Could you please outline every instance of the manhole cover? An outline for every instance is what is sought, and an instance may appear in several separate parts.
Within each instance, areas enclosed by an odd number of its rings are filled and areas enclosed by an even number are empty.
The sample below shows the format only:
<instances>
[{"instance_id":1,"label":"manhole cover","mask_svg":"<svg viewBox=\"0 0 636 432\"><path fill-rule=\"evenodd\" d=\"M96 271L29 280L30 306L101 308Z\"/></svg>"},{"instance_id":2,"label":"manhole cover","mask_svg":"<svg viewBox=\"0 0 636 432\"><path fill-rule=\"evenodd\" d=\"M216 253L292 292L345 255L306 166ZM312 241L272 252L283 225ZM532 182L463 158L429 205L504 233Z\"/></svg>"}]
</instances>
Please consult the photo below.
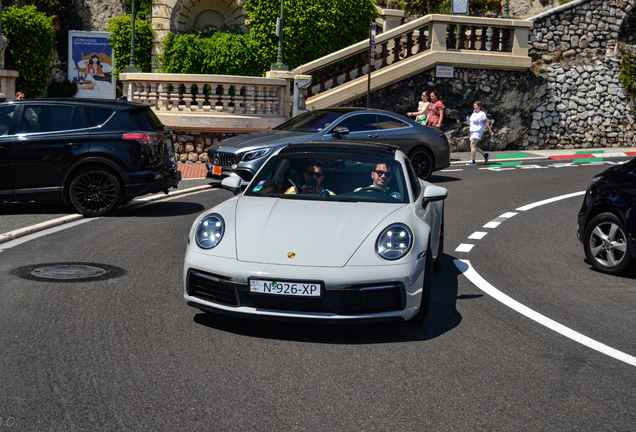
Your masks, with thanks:
<instances>
[{"instance_id":1,"label":"manhole cover","mask_svg":"<svg viewBox=\"0 0 636 432\"><path fill-rule=\"evenodd\" d=\"M52 266L41 267L31 270L30 273L36 277L49 279L68 280L72 280L92 278L103 276L107 273L107 270L89 265L50 265Z\"/></svg>"},{"instance_id":2,"label":"manhole cover","mask_svg":"<svg viewBox=\"0 0 636 432\"><path fill-rule=\"evenodd\" d=\"M43 263L23 267L12 270L12 274L25 279L56 283L69 283L93 281L100 281L119 277L127 273L121 268L99 263L85 262L55 262L53 263Z\"/></svg>"}]
</instances>

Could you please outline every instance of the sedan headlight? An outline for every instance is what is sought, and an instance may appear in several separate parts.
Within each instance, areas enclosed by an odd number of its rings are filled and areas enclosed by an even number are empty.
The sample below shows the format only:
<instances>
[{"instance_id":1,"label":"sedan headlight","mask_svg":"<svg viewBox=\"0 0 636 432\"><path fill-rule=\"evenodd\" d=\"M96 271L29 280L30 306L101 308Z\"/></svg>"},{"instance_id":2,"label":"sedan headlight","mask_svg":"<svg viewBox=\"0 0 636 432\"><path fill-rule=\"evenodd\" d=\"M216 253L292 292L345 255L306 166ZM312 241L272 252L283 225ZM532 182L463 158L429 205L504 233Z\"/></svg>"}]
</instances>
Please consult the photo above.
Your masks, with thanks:
<instances>
[{"instance_id":1,"label":"sedan headlight","mask_svg":"<svg viewBox=\"0 0 636 432\"><path fill-rule=\"evenodd\" d=\"M249 161L261 158L267 155L271 152L272 148L263 148L255 150L245 153L242 159L244 161Z\"/></svg>"},{"instance_id":2,"label":"sedan headlight","mask_svg":"<svg viewBox=\"0 0 636 432\"><path fill-rule=\"evenodd\" d=\"M223 237L225 228L225 224L223 218L218 214L214 213L203 218L197 227L195 235L196 242L198 246L204 249L209 249L213 248L219 244Z\"/></svg>"},{"instance_id":3,"label":"sedan headlight","mask_svg":"<svg viewBox=\"0 0 636 432\"><path fill-rule=\"evenodd\" d=\"M413 243L413 236L409 227L403 224L393 224L383 230L378 239L376 245L376 251L381 258L388 260L396 260L401 258L409 252Z\"/></svg>"}]
</instances>

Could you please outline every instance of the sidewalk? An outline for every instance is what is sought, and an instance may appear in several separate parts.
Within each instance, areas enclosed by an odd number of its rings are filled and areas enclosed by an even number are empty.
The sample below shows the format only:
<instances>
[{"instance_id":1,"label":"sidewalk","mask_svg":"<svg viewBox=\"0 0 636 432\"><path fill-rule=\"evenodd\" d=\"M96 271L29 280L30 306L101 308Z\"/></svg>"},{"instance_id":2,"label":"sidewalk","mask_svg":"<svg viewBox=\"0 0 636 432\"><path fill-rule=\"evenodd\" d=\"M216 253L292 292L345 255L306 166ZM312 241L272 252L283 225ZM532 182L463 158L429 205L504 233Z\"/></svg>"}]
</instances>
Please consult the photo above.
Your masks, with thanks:
<instances>
[{"instance_id":1,"label":"sidewalk","mask_svg":"<svg viewBox=\"0 0 636 432\"><path fill-rule=\"evenodd\" d=\"M543 150L495 151L489 152L489 165L500 164L520 164L526 161L546 160L563 161L573 160L577 162L598 162L604 159L622 157L636 157L636 147L619 147L615 148L606 148L600 149L596 148L586 149L565 149ZM453 152L451 155L451 165L465 165L470 159L470 152ZM476 156L476 162L483 162L483 157L479 152Z\"/></svg>"}]
</instances>

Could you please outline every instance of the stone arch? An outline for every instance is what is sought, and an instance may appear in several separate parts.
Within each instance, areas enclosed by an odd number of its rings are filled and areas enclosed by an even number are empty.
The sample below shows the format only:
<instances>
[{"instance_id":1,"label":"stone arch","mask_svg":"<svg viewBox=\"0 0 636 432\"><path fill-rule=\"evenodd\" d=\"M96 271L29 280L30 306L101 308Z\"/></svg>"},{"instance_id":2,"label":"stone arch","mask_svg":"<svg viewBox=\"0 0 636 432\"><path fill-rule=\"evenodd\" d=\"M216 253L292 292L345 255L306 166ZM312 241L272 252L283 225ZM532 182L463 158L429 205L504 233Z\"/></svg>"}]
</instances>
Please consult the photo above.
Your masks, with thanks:
<instances>
[{"instance_id":1,"label":"stone arch","mask_svg":"<svg viewBox=\"0 0 636 432\"><path fill-rule=\"evenodd\" d=\"M242 0L182 0L175 2L170 19L170 31L177 34L190 33L197 33L212 28L219 31L232 31L238 28L246 32L245 25L246 18Z\"/></svg>"}]
</instances>

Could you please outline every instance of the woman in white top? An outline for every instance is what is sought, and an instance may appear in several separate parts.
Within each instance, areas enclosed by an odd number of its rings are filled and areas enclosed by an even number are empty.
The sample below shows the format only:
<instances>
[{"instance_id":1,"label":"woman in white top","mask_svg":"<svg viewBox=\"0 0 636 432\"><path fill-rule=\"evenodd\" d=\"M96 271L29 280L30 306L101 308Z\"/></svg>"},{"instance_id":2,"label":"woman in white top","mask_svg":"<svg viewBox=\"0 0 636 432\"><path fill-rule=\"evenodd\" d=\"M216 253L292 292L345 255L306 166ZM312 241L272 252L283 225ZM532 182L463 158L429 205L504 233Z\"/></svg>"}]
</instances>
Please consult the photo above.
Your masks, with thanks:
<instances>
[{"instance_id":1,"label":"woman in white top","mask_svg":"<svg viewBox=\"0 0 636 432\"><path fill-rule=\"evenodd\" d=\"M494 135L488 123L486 114L483 111L483 104L479 101L474 102L474 112L470 117L467 122L469 124L470 136L471 159L466 165L475 165L475 154L478 152L483 155L486 163L488 162L489 154L485 152L477 146L477 142L481 140L483 131L487 128L492 136Z\"/></svg>"},{"instance_id":2,"label":"woman in white top","mask_svg":"<svg viewBox=\"0 0 636 432\"><path fill-rule=\"evenodd\" d=\"M417 112L411 112L407 113L407 116L416 116L416 122L424 126L429 111L429 107L430 103L428 100L431 94L427 91L424 91L421 96L421 100L419 103Z\"/></svg>"}]
</instances>

